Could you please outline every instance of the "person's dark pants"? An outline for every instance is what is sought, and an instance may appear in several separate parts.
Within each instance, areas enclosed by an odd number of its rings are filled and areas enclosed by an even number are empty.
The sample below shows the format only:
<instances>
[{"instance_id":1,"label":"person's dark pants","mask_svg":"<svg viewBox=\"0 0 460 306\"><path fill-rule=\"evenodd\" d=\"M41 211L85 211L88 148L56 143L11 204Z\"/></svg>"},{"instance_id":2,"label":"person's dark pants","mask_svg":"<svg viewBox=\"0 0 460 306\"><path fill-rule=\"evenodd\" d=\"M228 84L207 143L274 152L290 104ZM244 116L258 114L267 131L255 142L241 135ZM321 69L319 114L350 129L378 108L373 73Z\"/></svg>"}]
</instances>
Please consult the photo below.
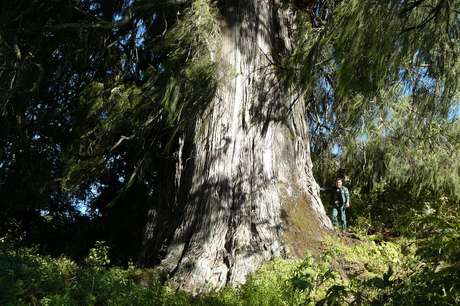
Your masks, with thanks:
<instances>
[{"instance_id":1,"label":"person's dark pants","mask_svg":"<svg viewBox=\"0 0 460 306\"><path fill-rule=\"evenodd\" d=\"M334 226L339 228L343 231L345 231L347 227L346 220L346 211L345 213L346 208L345 205L340 205L342 206L334 206L332 210L332 222L334 225Z\"/></svg>"}]
</instances>

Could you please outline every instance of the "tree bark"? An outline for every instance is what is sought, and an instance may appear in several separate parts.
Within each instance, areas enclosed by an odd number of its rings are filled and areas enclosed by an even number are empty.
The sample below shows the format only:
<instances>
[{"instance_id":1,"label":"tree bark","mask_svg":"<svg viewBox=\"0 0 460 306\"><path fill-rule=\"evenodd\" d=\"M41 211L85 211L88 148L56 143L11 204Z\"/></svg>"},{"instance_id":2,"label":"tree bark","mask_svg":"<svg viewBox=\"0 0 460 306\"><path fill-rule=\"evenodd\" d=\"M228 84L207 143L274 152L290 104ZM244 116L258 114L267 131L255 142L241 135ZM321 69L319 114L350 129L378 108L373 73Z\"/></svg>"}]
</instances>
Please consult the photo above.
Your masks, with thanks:
<instances>
[{"instance_id":1,"label":"tree bark","mask_svg":"<svg viewBox=\"0 0 460 306\"><path fill-rule=\"evenodd\" d=\"M194 292L220 288L227 284L241 283L264 262L276 257L301 257L307 249L313 249L321 238L323 232L333 228L319 198L319 189L313 177L310 155L308 126L305 115L305 105L300 95L282 85L271 64L272 55L281 53L289 47L288 23L290 15L272 0L240 0L228 1L219 8L222 17L220 21L223 43L219 59L233 74L232 78L222 87L191 134L185 135L180 144L174 179L174 191L168 191L167 203L160 209L152 210L147 228L143 255L144 262L159 265L180 289ZM198 133L197 140L193 138Z\"/></svg>"}]
</instances>

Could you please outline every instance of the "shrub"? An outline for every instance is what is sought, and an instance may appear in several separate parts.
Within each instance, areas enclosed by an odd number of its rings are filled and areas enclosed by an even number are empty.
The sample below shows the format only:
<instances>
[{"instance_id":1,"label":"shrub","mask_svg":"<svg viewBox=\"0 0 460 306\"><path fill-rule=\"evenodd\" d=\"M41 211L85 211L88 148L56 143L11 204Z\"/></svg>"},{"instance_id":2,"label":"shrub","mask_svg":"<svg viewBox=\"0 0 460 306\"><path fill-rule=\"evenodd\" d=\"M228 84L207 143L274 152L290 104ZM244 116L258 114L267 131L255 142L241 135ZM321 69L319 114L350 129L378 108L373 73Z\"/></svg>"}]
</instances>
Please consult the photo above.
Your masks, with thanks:
<instances>
[{"instance_id":1,"label":"shrub","mask_svg":"<svg viewBox=\"0 0 460 306\"><path fill-rule=\"evenodd\" d=\"M109 266L107 246L102 242L98 242L81 265L65 257L54 258L39 255L36 248L13 248L2 239L0 243L0 305L204 305L230 305L234 306L257 305L386 305L454 305L460 303L460 271L458 242L460 238L460 215L458 211L442 206L437 210L428 210L414 219L412 231L417 239L400 239L389 242L376 235L368 236L358 235L359 239L342 241L332 237L326 240L325 249L319 257L315 258L307 254L303 260L276 259L264 265L249 277L246 283L236 288L227 287L220 291L194 296L181 292L175 292L170 288L155 281L143 286L137 283L139 275L147 272L132 265L125 269Z\"/></svg>"}]
</instances>

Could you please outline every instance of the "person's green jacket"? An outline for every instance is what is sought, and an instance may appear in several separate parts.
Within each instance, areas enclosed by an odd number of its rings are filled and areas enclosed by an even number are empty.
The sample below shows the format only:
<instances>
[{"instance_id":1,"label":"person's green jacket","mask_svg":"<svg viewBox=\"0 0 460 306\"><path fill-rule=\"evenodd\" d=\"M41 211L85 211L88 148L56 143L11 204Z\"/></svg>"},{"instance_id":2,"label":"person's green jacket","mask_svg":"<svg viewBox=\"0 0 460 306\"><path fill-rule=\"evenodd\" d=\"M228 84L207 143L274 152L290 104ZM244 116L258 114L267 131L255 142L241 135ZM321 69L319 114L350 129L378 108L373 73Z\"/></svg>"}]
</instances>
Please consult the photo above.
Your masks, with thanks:
<instances>
[{"instance_id":1,"label":"person's green jacket","mask_svg":"<svg viewBox=\"0 0 460 306\"><path fill-rule=\"evenodd\" d=\"M334 187L332 190L332 204L336 206L341 206L343 205L348 206L350 199L348 188L344 186L340 187L342 188Z\"/></svg>"}]
</instances>

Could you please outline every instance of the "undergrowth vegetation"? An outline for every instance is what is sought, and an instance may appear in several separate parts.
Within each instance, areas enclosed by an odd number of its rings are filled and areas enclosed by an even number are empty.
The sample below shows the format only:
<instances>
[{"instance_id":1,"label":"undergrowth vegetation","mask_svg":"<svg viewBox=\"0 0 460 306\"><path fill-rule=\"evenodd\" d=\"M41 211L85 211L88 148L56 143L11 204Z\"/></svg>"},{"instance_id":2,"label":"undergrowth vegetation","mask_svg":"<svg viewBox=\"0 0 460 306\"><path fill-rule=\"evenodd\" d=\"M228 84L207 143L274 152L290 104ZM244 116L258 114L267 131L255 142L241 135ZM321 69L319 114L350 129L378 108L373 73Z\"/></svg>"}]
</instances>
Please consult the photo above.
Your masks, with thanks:
<instances>
[{"instance_id":1,"label":"undergrowth vegetation","mask_svg":"<svg viewBox=\"0 0 460 306\"><path fill-rule=\"evenodd\" d=\"M7 305L303 305L454 305L460 303L460 252L457 246L460 238L460 215L457 210L443 207L436 210L428 210L416 217L411 225L415 237L411 238L386 239L380 235L365 235L357 233L338 238L332 236L325 240L323 252L317 257L306 254L303 260L277 259L265 265L256 273L250 276L246 283L237 288L225 288L219 291L194 296L181 292L176 292L166 284L161 284L151 270L136 269L131 263L127 268L111 267L107 247L103 242L97 242L84 261L78 263L65 257L55 258L38 255L35 248L14 248L5 237L0 244L0 305Z\"/></svg>"}]
</instances>

